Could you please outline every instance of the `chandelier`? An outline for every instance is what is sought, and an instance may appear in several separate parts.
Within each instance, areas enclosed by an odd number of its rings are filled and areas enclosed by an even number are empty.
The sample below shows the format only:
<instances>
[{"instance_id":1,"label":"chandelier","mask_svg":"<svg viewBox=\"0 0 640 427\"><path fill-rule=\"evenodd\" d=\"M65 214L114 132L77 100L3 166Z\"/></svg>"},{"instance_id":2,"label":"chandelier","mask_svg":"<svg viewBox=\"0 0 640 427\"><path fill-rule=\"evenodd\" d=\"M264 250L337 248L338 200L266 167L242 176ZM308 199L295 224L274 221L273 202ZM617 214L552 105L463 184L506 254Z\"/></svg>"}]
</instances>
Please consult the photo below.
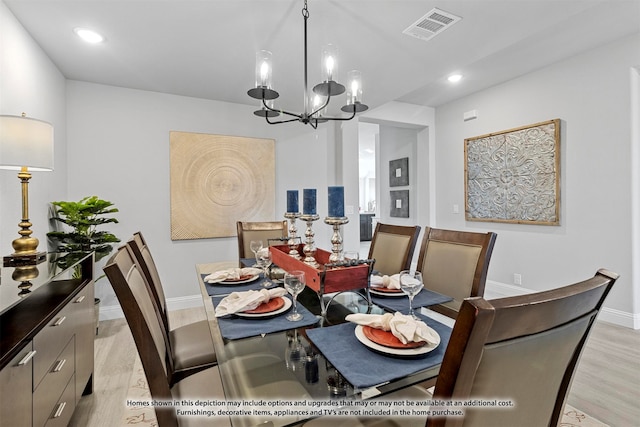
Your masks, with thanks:
<instances>
[{"instance_id":1,"label":"chandelier","mask_svg":"<svg viewBox=\"0 0 640 427\"><path fill-rule=\"evenodd\" d=\"M309 15L307 4L307 0L305 0L302 15L304 19L304 95L305 103L303 112L298 114L279 109L273 108L273 100L279 97L279 93L272 88L272 54L268 51L262 50L256 53L255 87L248 91L248 95L261 101L261 108L253 113L260 117L264 117L268 124L277 124L298 121L304 124L309 124L315 129L318 124L332 120L337 121L347 121L353 119L357 113L367 110L368 106L362 103L362 83L360 71L354 70L348 73L349 83L347 87L333 80L336 69L336 48L332 45L327 45L322 51L323 81L312 88L315 95L313 99L308 98L307 32L307 22ZM332 97L343 94L346 90L346 105L341 107L342 111L351 115L343 117L329 117L325 116L326 109ZM274 121L270 119L282 115L292 117Z\"/></svg>"}]
</instances>

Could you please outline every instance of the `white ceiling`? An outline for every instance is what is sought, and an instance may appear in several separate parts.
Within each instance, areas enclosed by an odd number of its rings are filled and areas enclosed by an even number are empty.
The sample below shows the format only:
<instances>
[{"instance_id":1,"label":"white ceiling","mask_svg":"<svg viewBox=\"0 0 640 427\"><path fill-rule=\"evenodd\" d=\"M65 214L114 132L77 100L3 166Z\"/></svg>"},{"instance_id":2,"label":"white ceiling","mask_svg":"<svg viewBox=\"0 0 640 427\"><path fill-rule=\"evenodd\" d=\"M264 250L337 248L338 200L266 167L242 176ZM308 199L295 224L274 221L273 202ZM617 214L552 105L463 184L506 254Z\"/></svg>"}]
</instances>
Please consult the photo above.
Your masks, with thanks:
<instances>
[{"instance_id":1,"label":"white ceiling","mask_svg":"<svg viewBox=\"0 0 640 427\"><path fill-rule=\"evenodd\" d=\"M309 0L309 83L312 87L319 79L320 47L329 41L340 47L340 74L356 68L363 73L365 103L372 108L393 100L429 106L436 106L513 78L549 64L640 30L640 0L439 0ZM245 92L254 85L255 51L268 48L274 54L274 88L280 92L279 107L295 111L302 110L303 88L303 20L301 14L303 0L75 0L2 0L68 79L231 102L258 105ZM428 42L403 35L402 31L435 7L461 17L461 21ZM78 26L91 27L106 36L107 42L96 46L84 44L71 30ZM455 86L445 80L451 72L461 72L466 77Z\"/></svg>"}]
</instances>

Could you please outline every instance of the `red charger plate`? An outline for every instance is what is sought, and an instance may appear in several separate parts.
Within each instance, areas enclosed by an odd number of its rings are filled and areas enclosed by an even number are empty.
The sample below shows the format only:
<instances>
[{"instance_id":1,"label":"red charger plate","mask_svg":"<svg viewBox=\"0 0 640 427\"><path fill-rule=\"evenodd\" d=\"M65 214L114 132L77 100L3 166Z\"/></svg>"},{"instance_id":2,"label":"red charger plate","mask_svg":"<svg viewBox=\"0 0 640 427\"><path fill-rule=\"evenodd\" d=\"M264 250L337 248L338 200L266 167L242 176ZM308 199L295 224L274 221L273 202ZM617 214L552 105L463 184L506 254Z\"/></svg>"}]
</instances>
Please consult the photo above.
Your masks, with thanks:
<instances>
[{"instance_id":1,"label":"red charger plate","mask_svg":"<svg viewBox=\"0 0 640 427\"><path fill-rule=\"evenodd\" d=\"M260 314L267 313L278 310L284 306L285 301L280 297L269 300L268 302L260 304L259 306L254 309L250 310L243 311L243 313L254 314Z\"/></svg>"},{"instance_id":2,"label":"red charger plate","mask_svg":"<svg viewBox=\"0 0 640 427\"><path fill-rule=\"evenodd\" d=\"M371 289L377 291L375 292L392 293L402 293L402 290L383 287L371 287Z\"/></svg>"},{"instance_id":3,"label":"red charger plate","mask_svg":"<svg viewBox=\"0 0 640 427\"><path fill-rule=\"evenodd\" d=\"M426 345L426 342L411 342L404 344L396 337L389 331L385 331L380 329L374 328L367 326L363 326L363 332L366 338L375 343L387 347L401 349L417 348Z\"/></svg>"},{"instance_id":4,"label":"red charger plate","mask_svg":"<svg viewBox=\"0 0 640 427\"><path fill-rule=\"evenodd\" d=\"M245 281L255 276L250 274L248 275L243 275L236 279L227 279L222 282L224 283L232 283L236 282Z\"/></svg>"}]
</instances>

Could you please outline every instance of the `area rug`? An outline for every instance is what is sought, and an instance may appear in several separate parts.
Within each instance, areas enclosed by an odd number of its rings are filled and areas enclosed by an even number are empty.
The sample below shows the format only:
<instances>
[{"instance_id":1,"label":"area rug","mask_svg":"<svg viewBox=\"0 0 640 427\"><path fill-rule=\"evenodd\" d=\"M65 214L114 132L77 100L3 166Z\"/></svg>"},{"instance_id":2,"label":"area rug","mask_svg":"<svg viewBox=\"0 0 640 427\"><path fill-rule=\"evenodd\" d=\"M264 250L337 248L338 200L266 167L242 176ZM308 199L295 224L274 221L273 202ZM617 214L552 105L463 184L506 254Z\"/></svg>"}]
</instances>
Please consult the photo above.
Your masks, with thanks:
<instances>
[{"instance_id":1,"label":"area rug","mask_svg":"<svg viewBox=\"0 0 640 427\"><path fill-rule=\"evenodd\" d=\"M130 382L127 399L131 401L150 401L150 396L145 375L139 358L137 356ZM153 409L131 405L127 405L125 401L125 409L121 425L134 425L156 427L158 426ZM566 404L562 420L557 427L608 427L608 425L603 423L592 417Z\"/></svg>"}]
</instances>

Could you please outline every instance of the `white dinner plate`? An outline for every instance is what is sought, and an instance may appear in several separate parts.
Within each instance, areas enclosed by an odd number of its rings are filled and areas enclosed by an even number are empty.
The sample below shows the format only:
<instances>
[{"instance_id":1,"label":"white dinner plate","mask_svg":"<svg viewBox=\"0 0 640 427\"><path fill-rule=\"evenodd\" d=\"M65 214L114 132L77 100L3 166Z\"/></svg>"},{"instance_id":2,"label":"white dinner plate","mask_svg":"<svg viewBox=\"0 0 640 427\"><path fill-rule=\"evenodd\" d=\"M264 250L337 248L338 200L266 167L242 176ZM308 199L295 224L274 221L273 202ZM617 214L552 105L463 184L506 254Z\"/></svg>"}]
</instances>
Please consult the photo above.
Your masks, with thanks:
<instances>
[{"instance_id":1,"label":"white dinner plate","mask_svg":"<svg viewBox=\"0 0 640 427\"><path fill-rule=\"evenodd\" d=\"M222 281L217 283L213 283L213 285L219 284L224 285L235 285L249 283L254 281L260 277L260 274L257 274L243 280Z\"/></svg>"},{"instance_id":2,"label":"white dinner plate","mask_svg":"<svg viewBox=\"0 0 640 427\"><path fill-rule=\"evenodd\" d=\"M286 297L278 297L284 300L284 305L280 308L276 310L270 312L262 313L247 313L241 312L235 313L237 316L247 318L253 318L268 317L275 316L282 313L287 312L292 305L292 301Z\"/></svg>"},{"instance_id":3,"label":"white dinner plate","mask_svg":"<svg viewBox=\"0 0 640 427\"><path fill-rule=\"evenodd\" d=\"M432 332L438 336L438 343L428 343L423 346L415 348L402 349L387 347L376 343L367 338L364 334L362 325L356 325L355 334L358 340L363 344L373 350L382 353L396 356L413 357L427 354L437 348L440 343L439 334L434 330L430 328Z\"/></svg>"},{"instance_id":4,"label":"white dinner plate","mask_svg":"<svg viewBox=\"0 0 640 427\"><path fill-rule=\"evenodd\" d=\"M388 292L376 290L376 288L372 287L370 287L370 293L375 295L378 296L394 298L399 297L406 297L407 295L403 292L402 291L398 292Z\"/></svg>"}]
</instances>

